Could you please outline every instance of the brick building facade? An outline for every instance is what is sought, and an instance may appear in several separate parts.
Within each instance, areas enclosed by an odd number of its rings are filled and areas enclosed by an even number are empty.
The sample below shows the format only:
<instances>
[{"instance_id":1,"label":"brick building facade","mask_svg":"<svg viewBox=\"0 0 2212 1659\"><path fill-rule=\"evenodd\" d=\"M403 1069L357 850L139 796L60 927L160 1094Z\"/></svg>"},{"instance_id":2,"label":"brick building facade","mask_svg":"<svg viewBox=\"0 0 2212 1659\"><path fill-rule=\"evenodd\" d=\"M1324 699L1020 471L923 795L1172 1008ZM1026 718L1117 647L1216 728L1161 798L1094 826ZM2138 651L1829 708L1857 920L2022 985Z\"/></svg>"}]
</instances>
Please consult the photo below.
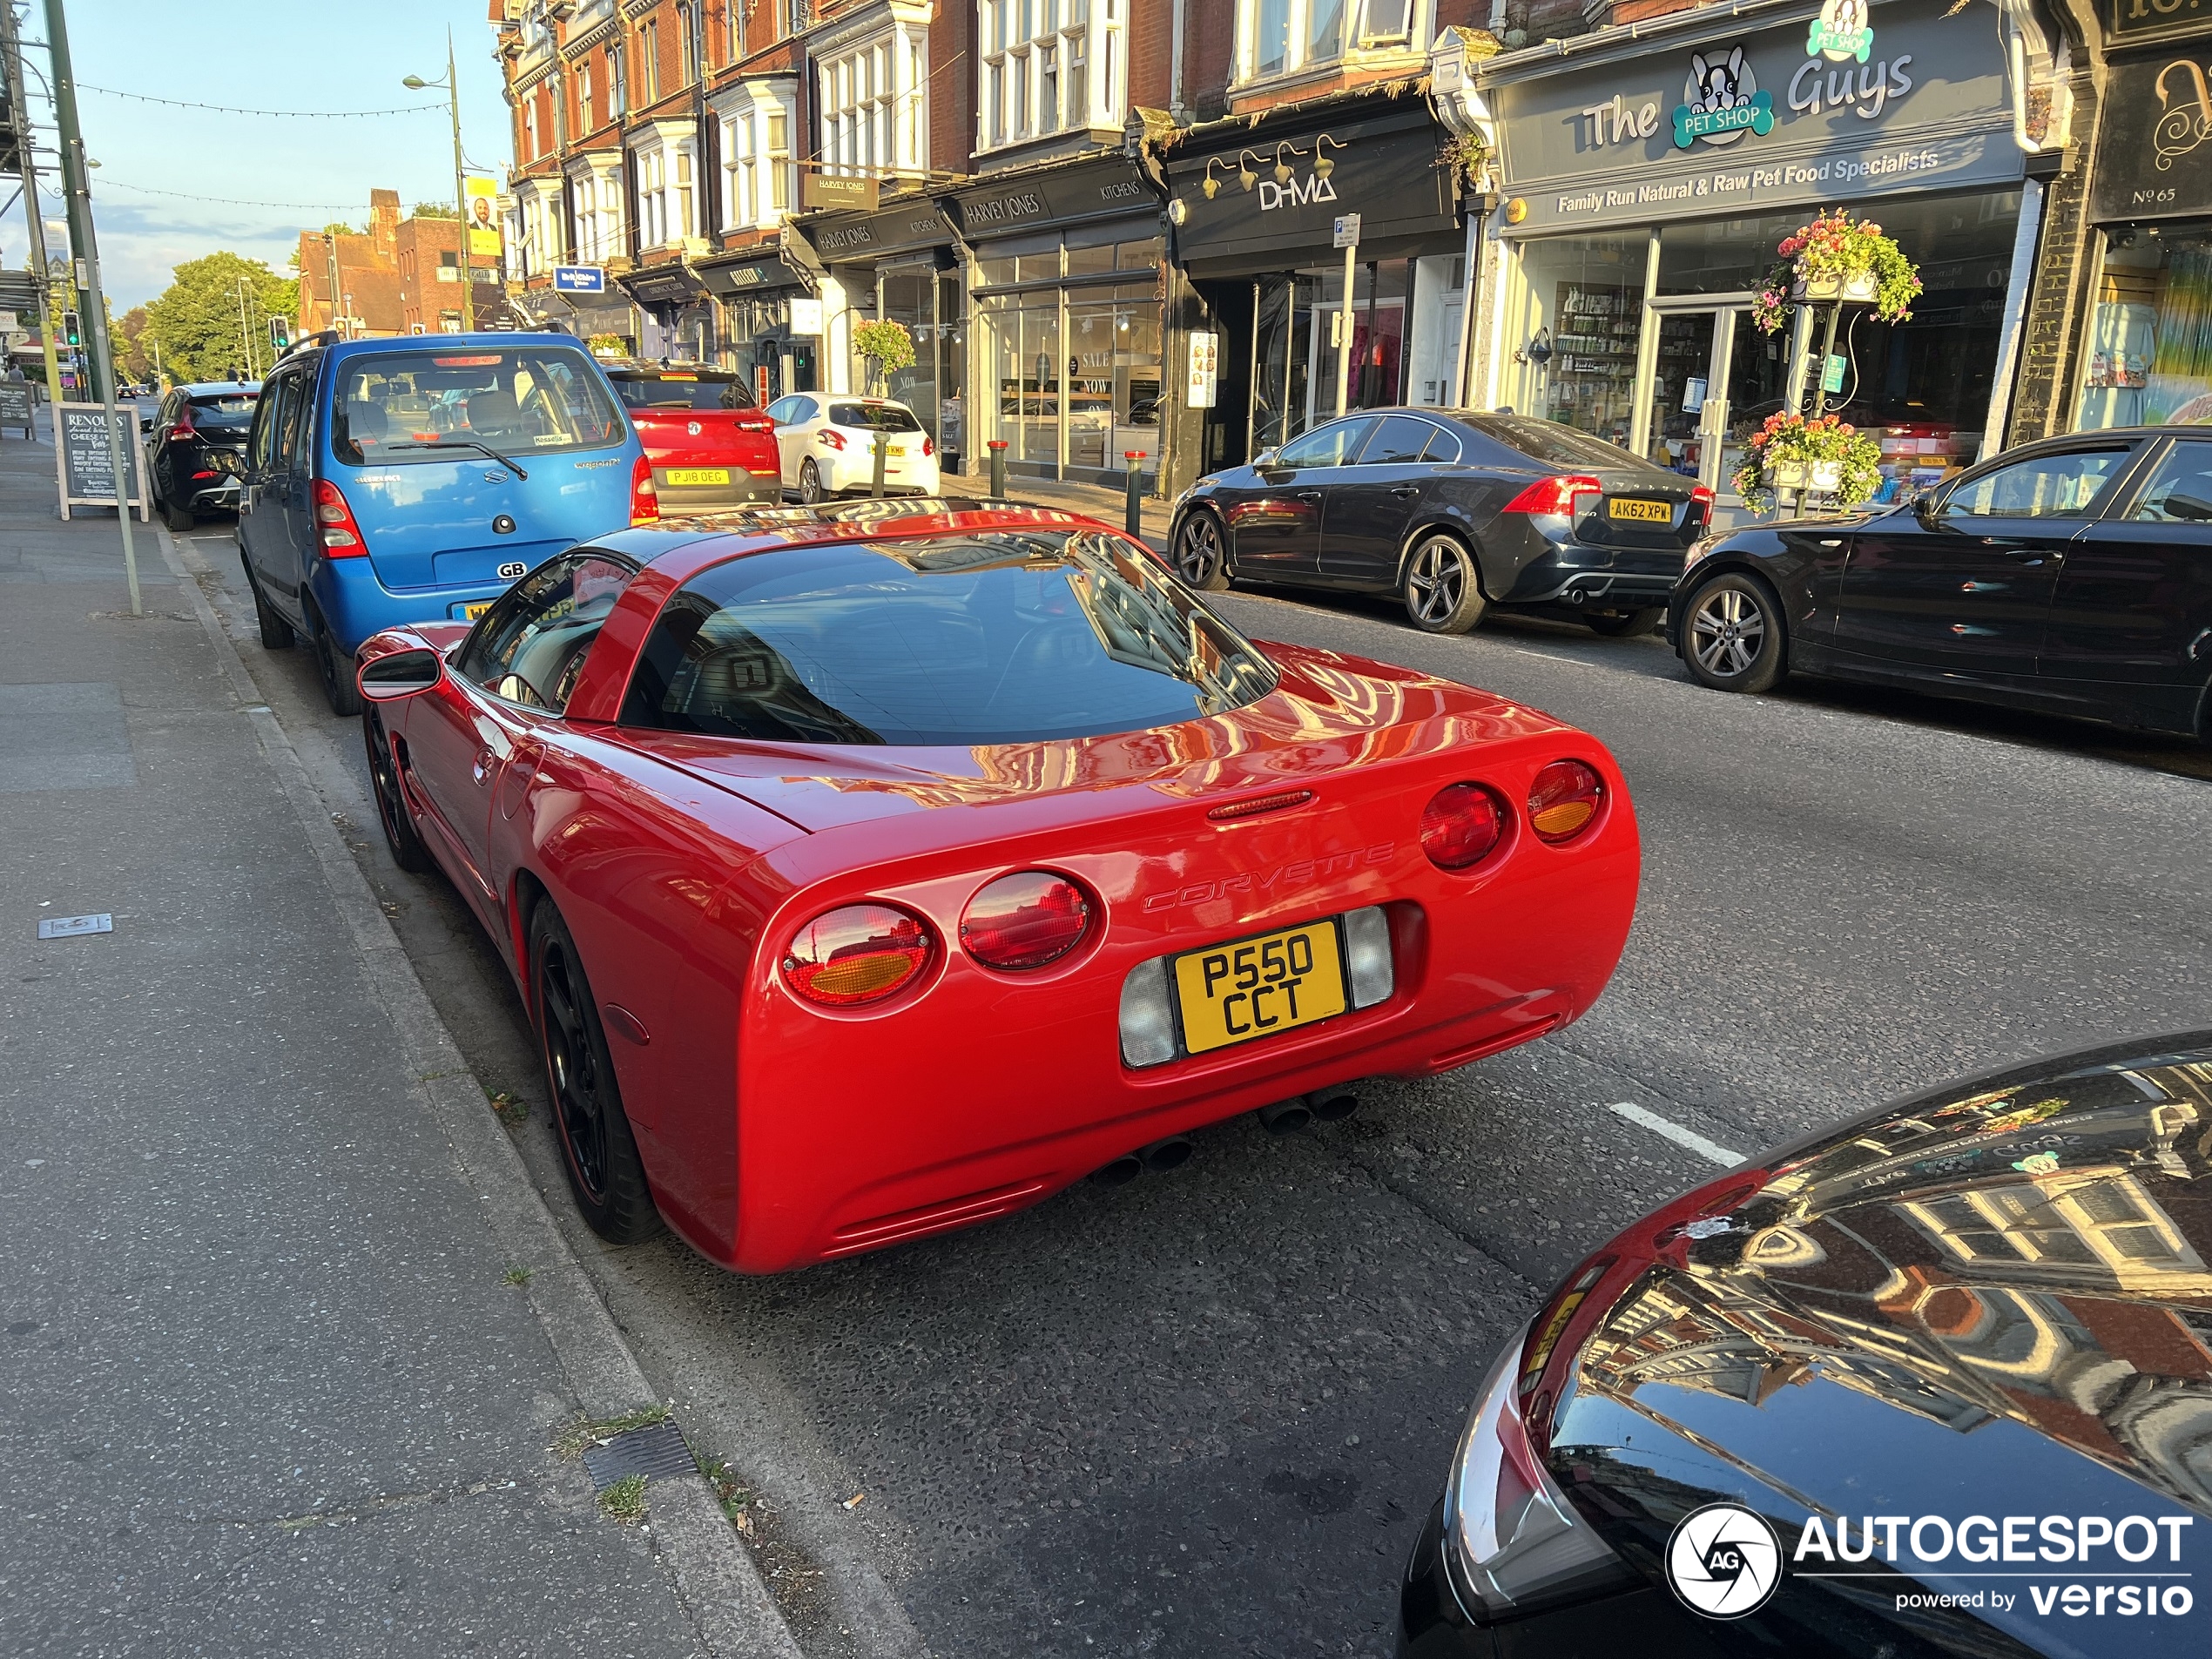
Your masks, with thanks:
<instances>
[{"instance_id":1,"label":"brick building facade","mask_svg":"<svg viewBox=\"0 0 2212 1659\"><path fill-rule=\"evenodd\" d=\"M515 121L510 276L525 314L648 354L709 359L745 369L764 395L863 387L852 328L877 316L907 325L917 358L887 388L914 406L957 472L1000 443L1015 469L1113 482L1133 463L1163 493L1349 408L1395 402L1532 408L1683 469L1709 472L1737 442L1725 421L1803 395L1804 341L1756 339L1742 327L1754 258L1823 203L1877 198L1908 232L1943 300L1879 339L1881 370L1860 389L1893 434L1905 484L2016 435L2069 421L2095 354L2098 294L2134 281L2098 266L2089 159L2103 44L2086 0L1993 0L1961 19L1943 0L1870 0L1864 16L1878 43L1900 42L1894 94L1818 94L1833 66L1805 45L1817 0L1743 10L1648 0L531 0L511 17L503 0L493 19ZM1717 92L1692 77L1736 51L1776 122L1728 152L1655 125ZM1649 122L1629 149L1573 137L1595 108L1615 105ZM604 295L556 294L555 266L598 266ZM1793 189L1750 184L1769 153L1810 169ZM1593 228L1575 225L1571 179L1599 180ZM1708 246L1707 289L1683 293L1679 266ZM1209 352L1221 365L1210 388L1189 372Z\"/></svg>"}]
</instances>

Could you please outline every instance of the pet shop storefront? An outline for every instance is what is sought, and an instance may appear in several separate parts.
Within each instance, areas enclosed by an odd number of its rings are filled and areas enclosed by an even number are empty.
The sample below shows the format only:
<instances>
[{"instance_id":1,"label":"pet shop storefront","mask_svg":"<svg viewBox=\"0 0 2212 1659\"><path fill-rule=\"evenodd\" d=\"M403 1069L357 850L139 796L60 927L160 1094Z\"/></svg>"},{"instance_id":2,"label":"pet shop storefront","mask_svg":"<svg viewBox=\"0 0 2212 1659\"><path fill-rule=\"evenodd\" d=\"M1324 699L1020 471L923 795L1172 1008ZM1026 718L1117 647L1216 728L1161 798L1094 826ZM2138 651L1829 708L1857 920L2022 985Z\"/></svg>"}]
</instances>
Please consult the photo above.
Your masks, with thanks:
<instances>
[{"instance_id":1,"label":"pet shop storefront","mask_svg":"<svg viewBox=\"0 0 2212 1659\"><path fill-rule=\"evenodd\" d=\"M1908 320L1885 325L1863 308L1847 312L1827 374L1830 407L1859 427L1883 429L1886 493L1925 485L1976 457L2008 369L2034 250L2035 224L2022 221L2024 167L1999 10L1986 0L1953 12L1952 0L1827 0L1752 28L1703 12L1605 32L1563 66L1540 49L1489 59L1480 81L1498 121L1501 202L1487 229L1502 254L1477 344L1478 401L1560 421L1695 476L1723 493L1749 433L1803 392L1817 350L1807 309L1772 335L1754 327L1750 307L1782 241L1822 209L1842 206L1878 222L1919 266L1925 289Z\"/></svg>"}]
</instances>

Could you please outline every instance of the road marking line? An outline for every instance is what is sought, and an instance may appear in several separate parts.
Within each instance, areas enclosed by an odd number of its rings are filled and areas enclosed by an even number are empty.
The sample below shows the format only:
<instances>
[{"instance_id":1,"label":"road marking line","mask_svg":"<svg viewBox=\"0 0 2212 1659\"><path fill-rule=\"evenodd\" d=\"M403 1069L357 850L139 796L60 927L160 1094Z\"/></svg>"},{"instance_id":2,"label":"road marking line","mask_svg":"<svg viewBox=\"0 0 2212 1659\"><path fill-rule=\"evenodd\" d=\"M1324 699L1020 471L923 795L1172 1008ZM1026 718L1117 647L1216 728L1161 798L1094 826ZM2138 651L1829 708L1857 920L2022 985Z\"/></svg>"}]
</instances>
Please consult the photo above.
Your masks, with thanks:
<instances>
[{"instance_id":1,"label":"road marking line","mask_svg":"<svg viewBox=\"0 0 2212 1659\"><path fill-rule=\"evenodd\" d=\"M1608 1109L1716 1163L1730 1169L1746 1161L1743 1155L1703 1136L1630 1101L1611 1103Z\"/></svg>"}]
</instances>

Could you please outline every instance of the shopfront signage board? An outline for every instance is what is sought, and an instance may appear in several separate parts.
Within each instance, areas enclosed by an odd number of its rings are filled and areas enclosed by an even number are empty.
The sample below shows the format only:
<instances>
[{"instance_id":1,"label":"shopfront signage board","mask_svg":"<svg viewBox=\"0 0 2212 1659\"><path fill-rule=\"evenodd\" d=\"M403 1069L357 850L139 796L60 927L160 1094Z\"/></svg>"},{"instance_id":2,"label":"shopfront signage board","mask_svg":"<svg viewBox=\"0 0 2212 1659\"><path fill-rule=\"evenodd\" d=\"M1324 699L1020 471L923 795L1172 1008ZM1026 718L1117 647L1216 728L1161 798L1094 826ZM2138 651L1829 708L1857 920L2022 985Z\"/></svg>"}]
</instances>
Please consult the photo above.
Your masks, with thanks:
<instances>
[{"instance_id":1,"label":"shopfront signage board","mask_svg":"<svg viewBox=\"0 0 2212 1659\"><path fill-rule=\"evenodd\" d=\"M967 238L971 241L1096 219L1156 211L1160 204L1157 193L1129 158L1116 156L1094 163L1055 167L979 185L952 198Z\"/></svg>"},{"instance_id":2,"label":"shopfront signage board","mask_svg":"<svg viewBox=\"0 0 2212 1659\"><path fill-rule=\"evenodd\" d=\"M791 334L800 336L819 336L823 332L823 302L818 298L795 298L789 302L790 317L789 323Z\"/></svg>"},{"instance_id":3,"label":"shopfront signage board","mask_svg":"<svg viewBox=\"0 0 2212 1659\"><path fill-rule=\"evenodd\" d=\"M2098 161L2091 188L2091 217L2104 221L2157 219L2212 212L2212 54L2171 49L2133 61L2111 64L2097 142Z\"/></svg>"},{"instance_id":4,"label":"shopfront signage board","mask_svg":"<svg viewBox=\"0 0 2212 1659\"><path fill-rule=\"evenodd\" d=\"M1737 217L1892 193L1997 183L2023 176L2025 161L2012 135L2012 106L2000 35L1971 13L1950 14L1949 0L1894 0L1865 7L1831 0L1815 23L1687 26L1635 42L1633 51L1565 72L1519 74L1485 89L1499 113L1506 234L1518 236L1716 215Z\"/></svg>"},{"instance_id":5,"label":"shopfront signage board","mask_svg":"<svg viewBox=\"0 0 2212 1659\"><path fill-rule=\"evenodd\" d=\"M553 287L557 293L603 294L606 288L605 273L602 267L585 266L557 266L553 270Z\"/></svg>"},{"instance_id":6,"label":"shopfront signage board","mask_svg":"<svg viewBox=\"0 0 2212 1659\"><path fill-rule=\"evenodd\" d=\"M801 177L801 206L805 209L840 209L874 212L880 203L880 183L877 179L826 175L809 171Z\"/></svg>"},{"instance_id":7,"label":"shopfront signage board","mask_svg":"<svg viewBox=\"0 0 2212 1659\"><path fill-rule=\"evenodd\" d=\"M71 507L81 505L117 506L118 481L107 423L111 422L123 459L130 504L138 508L143 519L150 516L144 483L144 469L135 405L60 404L57 408L57 464L63 518L70 518Z\"/></svg>"}]
</instances>

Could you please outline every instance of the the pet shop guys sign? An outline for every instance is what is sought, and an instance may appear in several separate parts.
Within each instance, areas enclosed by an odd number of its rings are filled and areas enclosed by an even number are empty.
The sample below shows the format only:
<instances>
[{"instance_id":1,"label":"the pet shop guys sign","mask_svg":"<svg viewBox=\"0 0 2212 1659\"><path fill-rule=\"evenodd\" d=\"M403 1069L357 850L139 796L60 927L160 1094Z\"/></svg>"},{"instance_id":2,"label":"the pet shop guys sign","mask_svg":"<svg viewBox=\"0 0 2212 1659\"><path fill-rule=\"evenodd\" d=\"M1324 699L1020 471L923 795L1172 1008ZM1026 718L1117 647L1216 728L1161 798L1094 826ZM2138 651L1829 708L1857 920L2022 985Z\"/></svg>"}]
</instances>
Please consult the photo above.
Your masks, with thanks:
<instances>
[{"instance_id":1,"label":"the pet shop guys sign","mask_svg":"<svg viewBox=\"0 0 2212 1659\"><path fill-rule=\"evenodd\" d=\"M1657 29L1568 63L1502 64L1484 80L1499 126L1505 190L1501 226L1507 236L1764 212L1876 195L2001 183L2022 177L2000 37L1985 3L1947 16L1952 0L1825 0L1758 29L1727 28L1685 13L1680 29Z\"/></svg>"}]
</instances>

